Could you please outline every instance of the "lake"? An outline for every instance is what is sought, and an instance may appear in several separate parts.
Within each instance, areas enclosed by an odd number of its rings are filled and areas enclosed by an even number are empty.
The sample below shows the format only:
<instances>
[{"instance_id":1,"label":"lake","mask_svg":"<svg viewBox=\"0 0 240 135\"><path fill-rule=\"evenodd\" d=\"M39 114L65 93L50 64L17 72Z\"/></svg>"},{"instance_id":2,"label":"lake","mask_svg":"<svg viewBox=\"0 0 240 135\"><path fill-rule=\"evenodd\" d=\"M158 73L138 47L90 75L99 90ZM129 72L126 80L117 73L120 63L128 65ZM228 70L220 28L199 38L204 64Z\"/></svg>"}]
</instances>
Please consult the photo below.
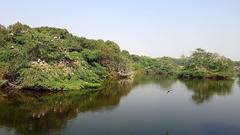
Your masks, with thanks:
<instances>
[{"instance_id":1,"label":"lake","mask_svg":"<svg viewBox=\"0 0 240 135\"><path fill-rule=\"evenodd\" d=\"M197 80L186 81L168 78L160 77L139 76L132 80L111 81L107 82L104 89L100 91L91 91L84 95L80 92L73 91L69 92L47 93L35 93L27 91L21 92L9 92L1 91L0 96L0 135L95 135L235 135L240 134L240 79L224 81L215 81L207 80L203 81Z\"/></svg>"}]
</instances>

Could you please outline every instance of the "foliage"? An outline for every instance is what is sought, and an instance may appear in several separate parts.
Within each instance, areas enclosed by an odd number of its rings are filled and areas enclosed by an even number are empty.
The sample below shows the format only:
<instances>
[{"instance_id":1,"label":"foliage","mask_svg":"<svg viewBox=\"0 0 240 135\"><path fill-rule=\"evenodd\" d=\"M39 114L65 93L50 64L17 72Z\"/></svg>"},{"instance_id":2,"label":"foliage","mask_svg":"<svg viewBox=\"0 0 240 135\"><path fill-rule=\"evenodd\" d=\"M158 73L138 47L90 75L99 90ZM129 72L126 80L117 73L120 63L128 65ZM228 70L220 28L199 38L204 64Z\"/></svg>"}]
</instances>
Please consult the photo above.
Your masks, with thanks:
<instances>
[{"instance_id":1,"label":"foliage","mask_svg":"<svg viewBox=\"0 0 240 135\"><path fill-rule=\"evenodd\" d=\"M7 82L7 80L0 80L0 88L4 86Z\"/></svg>"},{"instance_id":2,"label":"foliage","mask_svg":"<svg viewBox=\"0 0 240 135\"><path fill-rule=\"evenodd\" d=\"M161 58L156 59L155 63L149 67L148 67L147 71L149 72L153 72L154 74L158 73L156 74L163 75L176 75L179 71L180 70L179 66L173 61L174 60L168 57L163 57Z\"/></svg>"},{"instance_id":3,"label":"foliage","mask_svg":"<svg viewBox=\"0 0 240 135\"><path fill-rule=\"evenodd\" d=\"M100 87L107 76L111 73L116 73L120 71L131 71L131 64L126 55L122 52L117 44L111 41L93 40L75 36L71 34L65 29L54 28L48 27L32 28L19 22L6 28L3 26L0 27L0 67L1 79L6 79L24 89L26 88L31 89L69 90L76 89L93 88Z\"/></svg>"},{"instance_id":4,"label":"foliage","mask_svg":"<svg viewBox=\"0 0 240 135\"><path fill-rule=\"evenodd\" d=\"M157 75L172 76L178 75L182 78L211 78L215 79L222 78L228 78L232 77L234 73L233 68L234 66L231 60L217 54L210 53L200 49L196 50L190 58L183 56L178 59L168 57L156 58L152 58L144 56L132 55L127 50L121 50L117 44L111 41L95 40L74 36L65 29L46 27L32 28L19 22L6 28L0 24L0 80L7 80L23 89L27 88L31 89L66 90L92 88L100 87L108 76L123 75L131 74L133 69L136 71L143 71L144 73Z\"/></svg>"},{"instance_id":5,"label":"foliage","mask_svg":"<svg viewBox=\"0 0 240 135\"><path fill-rule=\"evenodd\" d=\"M7 39L8 41L8 32L6 28L4 26L0 25L0 47L4 47L6 44Z\"/></svg>"},{"instance_id":6,"label":"foliage","mask_svg":"<svg viewBox=\"0 0 240 135\"><path fill-rule=\"evenodd\" d=\"M218 55L218 54L207 52L205 50L201 49L197 49L188 59L181 72L179 75L180 78L197 78L201 79L205 78L218 79L230 79L234 74L234 66L233 62L229 59L223 56Z\"/></svg>"},{"instance_id":7,"label":"foliage","mask_svg":"<svg viewBox=\"0 0 240 135\"><path fill-rule=\"evenodd\" d=\"M135 69L138 70L142 70L147 74L167 75L177 75L178 71L179 73L180 68L174 61L173 59L168 57L156 58L155 59L153 58L143 56L139 56L133 55L132 58L135 63Z\"/></svg>"},{"instance_id":8,"label":"foliage","mask_svg":"<svg viewBox=\"0 0 240 135\"><path fill-rule=\"evenodd\" d=\"M186 64L188 57L183 55L179 58L172 58L173 61L178 65L182 67L183 66Z\"/></svg>"},{"instance_id":9,"label":"foliage","mask_svg":"<svg viewBox=\"0 0 240 135\"><path fill-rule=\"evenodd\" d=\"M240 67L240 61L234 61L234 65Z\"/></svg>"},{"instance_id":10,"label":"foliage","mask_svg":"<svg viewBox=\"0 0 240 135\"><path fill-rule=\"evenodd\" d=\"M234 62L235 68L237 75L240 75L240 61L236 61Z\"/></svg>"}]
</instances>

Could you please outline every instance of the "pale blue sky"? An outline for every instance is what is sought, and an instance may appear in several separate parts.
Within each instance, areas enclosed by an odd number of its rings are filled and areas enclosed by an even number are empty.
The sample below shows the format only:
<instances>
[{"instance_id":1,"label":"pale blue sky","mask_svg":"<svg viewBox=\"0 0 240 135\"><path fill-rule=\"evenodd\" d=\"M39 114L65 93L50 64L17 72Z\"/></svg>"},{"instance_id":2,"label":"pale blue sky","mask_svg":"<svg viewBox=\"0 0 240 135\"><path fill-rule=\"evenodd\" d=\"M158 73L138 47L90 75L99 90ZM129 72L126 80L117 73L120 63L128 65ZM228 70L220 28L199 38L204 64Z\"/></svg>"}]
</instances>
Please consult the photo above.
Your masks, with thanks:
<instances>
[{"instance_id":1,"label":"pale blue sky","mask_svg":"<svg viewBox=\"0 0 240 135\"><path fill-rule=\"evenodd\" d=\"M65 28L76 35L97 39L112 40L118 43L122 49L126 49L131 53L142 55L146 55L154 57L161 56L165 56L178 57L182 54L189 55L194 49L199 47L222 54L235 60L240 60L240 0L117 0L70 0L0 0L0 23L6 26L19 21L34 27L39 26L51 26Z\"/></svg>"}]
</instances>

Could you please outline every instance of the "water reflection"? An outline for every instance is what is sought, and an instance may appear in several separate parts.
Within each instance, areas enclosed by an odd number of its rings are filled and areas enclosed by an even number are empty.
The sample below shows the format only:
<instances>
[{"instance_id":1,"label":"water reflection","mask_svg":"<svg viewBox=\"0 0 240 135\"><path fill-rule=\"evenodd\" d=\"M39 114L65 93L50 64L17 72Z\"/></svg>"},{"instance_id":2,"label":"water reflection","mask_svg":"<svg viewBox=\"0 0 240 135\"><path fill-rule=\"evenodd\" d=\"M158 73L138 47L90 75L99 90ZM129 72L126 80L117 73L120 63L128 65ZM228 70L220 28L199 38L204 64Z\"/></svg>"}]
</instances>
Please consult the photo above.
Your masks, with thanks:
<instances>
[{"instance_id":1,"label":"water reflection","mask_svg":"<svg viewBox=\"0 0 240 135\"><path fill-rule=\"evenodd\" d=\"M240 88L240 75L238 75L238 84Z\"/></svg>"},{"instance_id":2,"label":"water reflection","mask_svg":"<svg viewBox=\"0 0 240 135\"><path fill-rule=\"evenodd\" d=\"M144 75L140 74L139 76L138 74L134 80L134 85L143 85L151 83L158 84L163 90L167 90L172 89L173 85L177 82L177 79L175 78L170 77L166 76L154 76Z\"/></svg>"},{"instance_id":3,"label":"water reflection","mask_svg":"<svg viewBox=\"0 0 240 135\"><path fill-rule=\"evenodd\" d=\"M91 111L106 110L112 109L118 105L120 101L121 97L128 94L132 88L132 83L127 80L123 80L121 81L116 81L106 82L105 89L101 91L97 91L87 92L83 97L81 92L75 91L71 92L51 93L46 93L43 95L38 93L20 92L16 92L8 93L1 92L0 99L1 100L0 105L0 125L9 128L13 128L16 133L24 135L42 135L47 134L50 132L58 131L66 126L68 120L75 118L78 114Z\"/></svg>"},{"instance_id":4,"label":"water reflection","mask_svg":"<svg viewBox=\"0 0 240 135\"><path fill-rule=\"evenodd\" d=\"M0 93L0 127L4 127L9 129L13 129L16 134L27 135L44 135L55 132L59 132L64 129L70 120L75 118L80 115L87 112L92 112L111 111L118 107L122 98L130 93L130 91L138 86L140 86L136 88L141 88L141 86L146 85L150 83L160 86L161 90L165 90L182 88L182 85L175 85L179 81L173 78L169 78L156 76L148 76L138 75L134 80L106 81L103 90L86 92L83 95L82 92L76 91L52 93L34 93L26 91L13 91L9 93L2 91ZM192 99L196 104L201 104L210 101L214 95L218 95L225 96L231 93L234 81L206 81L195 80L191 81L180 81L182 83L187 87L187 89L193 92ZM159 98L163 99L162 94ZM169 132L164 132L165 134L169 134Z\"/></svg>"},{"instance_id":5,"label":"water reflection","mask_svg":"<svg viewBox=\"0 0 240 135\"><path fill-rule=\"evenodd\" d=\"M225 96L229 95L232 91L232 87L234 82L234 80L222 80L218 81L210 80L184 80L186 81L182 81L186 86L189 89L187 90L193 91L192 99L195 103L199 105L205 102L209 102L215 94L216 95L221 96Z\"/></svg>"}]
</instances>

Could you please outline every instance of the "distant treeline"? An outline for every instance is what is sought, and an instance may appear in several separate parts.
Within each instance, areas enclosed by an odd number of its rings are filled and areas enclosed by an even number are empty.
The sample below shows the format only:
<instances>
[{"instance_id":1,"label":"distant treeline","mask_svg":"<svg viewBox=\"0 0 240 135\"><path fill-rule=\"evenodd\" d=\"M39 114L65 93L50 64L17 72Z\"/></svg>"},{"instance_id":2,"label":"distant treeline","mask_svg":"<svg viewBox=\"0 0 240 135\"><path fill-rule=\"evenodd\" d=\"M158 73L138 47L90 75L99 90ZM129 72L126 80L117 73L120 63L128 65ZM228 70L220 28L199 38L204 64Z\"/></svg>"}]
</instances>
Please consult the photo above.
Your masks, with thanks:
<instances>
[{"instance_id":1,"label":"distant treeline","mask_svg":"<svg viewBox=\"0 0 240 135\"><path fill-rule=\"evenodd\" d=\"M234 64L230 59L223 56L221 56L215 53L206 52L205 50L198 48L193 53L190 57L187 57L183 56L179 59L167 57L157 58L153 59L148 57L141 57L134 55L133 58L135 65L135 69L140 70L138 69L142 70L148 74L170 75L174 75L179 78L188 79L230 79L235 75Z\"/></svg>"}]
</instances>

